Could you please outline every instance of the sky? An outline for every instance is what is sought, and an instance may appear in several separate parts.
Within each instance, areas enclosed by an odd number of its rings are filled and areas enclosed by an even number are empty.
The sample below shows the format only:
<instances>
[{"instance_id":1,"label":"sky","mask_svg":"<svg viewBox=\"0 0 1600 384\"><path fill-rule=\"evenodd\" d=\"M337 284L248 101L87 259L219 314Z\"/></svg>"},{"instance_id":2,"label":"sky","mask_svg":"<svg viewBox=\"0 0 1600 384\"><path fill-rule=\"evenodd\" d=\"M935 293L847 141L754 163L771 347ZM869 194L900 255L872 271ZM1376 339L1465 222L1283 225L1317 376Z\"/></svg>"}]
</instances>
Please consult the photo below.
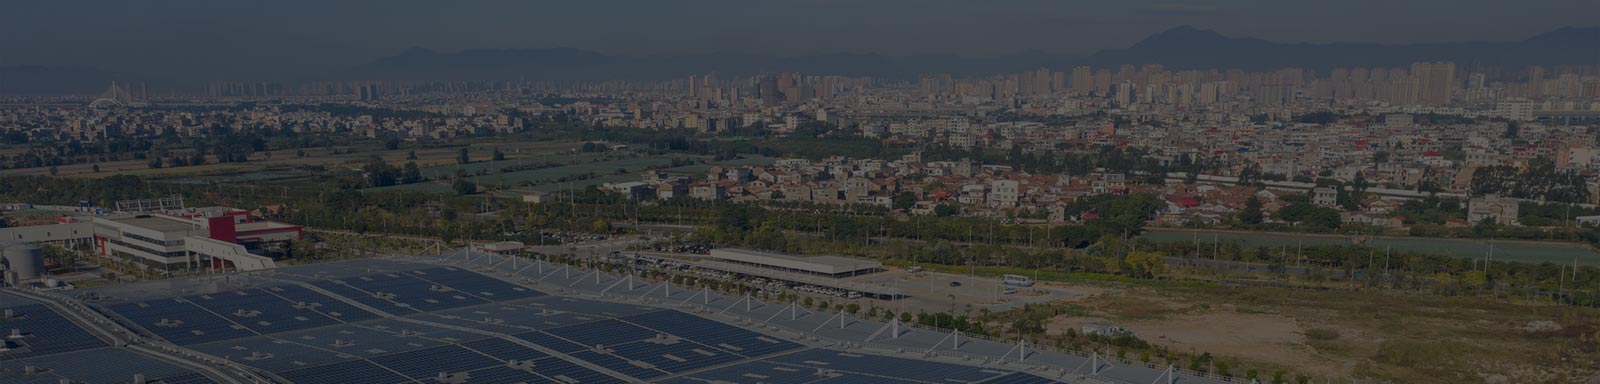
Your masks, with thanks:
<instances>
[{"instance_id":1,"label":"sky","mask_svg":"<svg viewBox=\"0 0 1600 384\"><path fill-rule=\"evenodd\" d=\"M570 47L621 55L680 55L711 52L740 52L791 55L850 52L896 55L929 54L991 55L1029 51L1080 53L1126 47L1149 35L1178 25L1191 25L1237 37L1254 37L1283 42L1365 42L1392 43L1518 40L1563 26L1594 26L1600 2L1592 0L1111 0L351 0L20 0L0 2L0 65L74 66L159 75L202 74L243 77L324 71L352 66L415 47L446 51L482 48L529 48Z\"/></svg>"}]
</instances>

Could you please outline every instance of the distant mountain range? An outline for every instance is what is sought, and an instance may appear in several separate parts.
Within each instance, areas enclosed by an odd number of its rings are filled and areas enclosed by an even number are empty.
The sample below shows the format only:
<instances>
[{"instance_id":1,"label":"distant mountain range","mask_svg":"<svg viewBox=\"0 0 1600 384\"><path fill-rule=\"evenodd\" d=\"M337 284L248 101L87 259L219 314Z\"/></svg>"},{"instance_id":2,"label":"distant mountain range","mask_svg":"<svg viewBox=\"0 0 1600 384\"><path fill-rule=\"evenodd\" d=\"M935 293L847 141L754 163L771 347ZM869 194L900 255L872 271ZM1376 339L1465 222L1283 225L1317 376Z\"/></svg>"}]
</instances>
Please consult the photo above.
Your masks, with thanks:
<instances>
[{"instance_id":1,"label":"distant mountain range","mask_svg":"<svg viewBox=\"0 0 1600 384\"><path fill-rule=\"evenodd\" d=\"M836 54L788 57L745 53L719 53L679 56L632 57L608 55L574 48L472 50L450 53L437 52L420 48L413 48L395 56L385 57L363 65L333 74L333 78L403 80L591 80L659 80L713 72L728 77L790 71L812 74L829 74L894 78L912 78L923 73L991 73L1024 70L1044 65L1067 65L1077 57L1031 52L994 57L973 58L950 55L930 55L897 57L874 54Z\"/></svg>"},{"instance_id":2,"label":"distant mountain range","mask_svg":"<svg viewBox=\"0 0 1600 384\"><path fill-rule=\"evenodd\" d=\"M1511 68L1532 65L1600 65L1600 27L1580 28L1565 27L1516 42L1476 42L1409 44L1334 43L1318 44L1301 43L1297 44L1276 43L1260 39L1227 37L1212 31L1183 26L1152 35L1127 49L1102 51L1084 59L1083 63L1102 66L1128 64L1162 64L1168 68L1185 69L1205 68L1259 70L1289 67L1305 67L1324 71L1336 67L1402 67L1418 61L1454 61L1460 65Z\"/></svg>"},{"instance_id":3,"label":"distant mountain range","mask_svg":"<svg viewBox=\"0 0 1600 384\"><path fill-rule=\"evenodd\" d=\"M504 50L472 50L453 53L436 52L418 48L345 71L335 77L346 78L428 80L538 79L598 80L603 79L656 80L710 72L730 76L787 71L809 74L831 74L906 79L929 73L949 73L960 76L1016 72L1045 66L1063 72L1073 65L1114 66L1125 64L1161 64L1171 69L1203 68L1261 70L1298 66L1323 71L1336 67L1402 67L1417 61L1454 61L1462 65L1510 68L1531 65L1600 65L1600 27L1559 29L1516 42L1482 42L1403 44L1337 43L1277 43L1260 39L1231 37L1185 25L1154 34L1126 49L1106 50L1085 57L1034 52L988 57L965 57L952 55L895 57L872 54L843 54L791 57L751 54L712 54L666 57L635 57L613 56L571 48Z\"/></svg>"},{"instance_id":4,"label":"distant mountain range","mask_svg":"<svg viewBox=\"0 0 1600 384\"><path fill-rule=\"evenodd\" d=\"M1107 67L1128 64L1161 64L1170 69L1228 69L1263 70L1287 67L1301 67L1324 71L1336 67L1403 67L1417 61L1452 60L1463 66L1517 68L1529 65L1600 65L1600 27L1577 28L1566 27L1518 41L1405 44L1339 43L1279 43L1260 39L1231 37L1184 25L1154 34L1126 49L1106 50L1085 56L1032 52L983 57L948 55L891 56L872 54L835 54L792 57L744 53L719 53L676 56L618 56L571 48L521 49L492 49L443 52L414 48L361 65L320 74L306 74L297 80L610 80L661 80L714 72L726 78L776 72L791 72L906 79L932 73L948 73L958 76L977 76L1016 72L1044 67L1063 72L1076 65ZM0 68L0 95L84 94L103 90L111 79L132 80L138 76L94 69L17 66ZM187 79L192 89L200 79Z\"/></svg>"}]
</instances>

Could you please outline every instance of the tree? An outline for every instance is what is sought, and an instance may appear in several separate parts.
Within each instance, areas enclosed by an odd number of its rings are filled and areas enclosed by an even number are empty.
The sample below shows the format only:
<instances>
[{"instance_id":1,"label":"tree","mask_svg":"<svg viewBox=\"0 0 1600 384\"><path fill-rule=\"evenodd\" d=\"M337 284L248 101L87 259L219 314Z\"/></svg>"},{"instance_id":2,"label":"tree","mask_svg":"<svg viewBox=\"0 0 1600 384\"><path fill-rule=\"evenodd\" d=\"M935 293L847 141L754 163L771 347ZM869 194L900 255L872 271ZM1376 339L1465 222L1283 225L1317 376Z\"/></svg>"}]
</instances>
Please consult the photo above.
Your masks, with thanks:
<instances>
[{"instance_id":1,"label":"tree","mask_svg":"<svg viewBox=\"0 0 1600 384\"><path fill-rule=\"evenodd\" d=\"M1334 229L1340 225L1340 218L1339 211L1329 208L1322 207L1307 203L1292 203L1276 212L1274 216L1281 220L1304 224L1325 229Z\"/></svg>"},{"instance_id":2,"label":"tree","mask_svg":"<svg viewBox=\"0 0 1600 384\"><path fill-rule=\"evenodd\" d=\"M467 147L463 147L459 149L457 160L458 164L466 164L470 163L469 151Z\"/></svg>"},{"instance_id":3,"label":"tree","mask_svg":"<svg viewBox=\"0 0 1600 384\"><path fill-rule=\"evenodd\" d=\"M416 183L423 180L420 169L416 163L414 161L408 162L404 165L401 177L401 183L406 184Z\"/></svg>"},{"instance_id":4,"label":"tree","mask_svg":"<svg viewBox=\"0 0 1600 384\"><path fill-rule=\"evenodd\" d=\"M468 195L476 192L477 187L476 184L463 178L457 177L452 184L452 190L459 195Z\"/></svg>"},{"instance_id":5,"label":"tree","mask_svg":"<svg viewBox=\"0 0 1600 384\"><path fill-rule=\"evenodd\" d=\"M374 187L381 187L394 185L399 177L399 172L393 167L389 165L380 157L376 155L372 155L362 169L366 173L368 185Z\"/></svg>"},{"instance_id":6,"label":"tree","mask_svg":"<svg viewBox=\"0 0 1600 384\"><path fill-rule=\"evenodd\" d=\"M1263 210L1263 205L1260 199L1255 196L1251 196L1246 202L1239 214L1239 218L1240 222L1253 225L1262 223L1264 218Z\"/></svg>"},{"instance_id":7,"label":"tree","mask_svg":"<svg viewBox=\"0 0 1600 384\"><path fill-rule=\"evenodd\" d=\"M1156 278L1161 274L1166 272L1165 265L1165 255L1158 252L1145 252L1140 251L1129 253L1126 257L1126 263L1130 266L1132 274L1142 277L1151 278Z\"/></svg>"},{"instance_id":8,"label":"tree","mask_svg":"<svg viewBox=\"0 0 1600 384\"><path fill-rule=\"evenodd\" d=\"M96 173L100 172L101 170L100 166L97 164L93 164L92 167L92 171Z\"/></svg>"},{"instance_id":9,"label":"tree","mask_svg":"<svg viewBox=\"0 0 1600 384\"><path fill-rule=\"evenodd\" d=\"M1484 271L1480 270L1474 270L1463 273L1460 277L1460 283L1461 285L1470 289L1476 289L1485 287L1488 283Z\"/></svg>"},{"instance_id":10,"label":"tree","mask_svg":"<svg viewBox=\"0 0 1600 384\"><path fill-rule=\"evenodd\" d=\"M892 207L897 210L909 210L915 207L917 198L915 194L910 192L902 192L893 196L892 201Z\"/></svg>"},{"instance_id":11,"label":"tree","mask_svg":"<svg viewBox=\"0 0 1600 384\"><path fill-rule=\"evenodd\" d=\"M499 148L493 149L492 158L495 161L504 161L506 158L505 154Z\"/></svg>"},{"instance_id":12,"label":"tree","mask_svg":"<svg viewBox=\"0 0 1600 384\"><path fill-rule=\"evenodd\" d=\"M959 208L955 205L946 203L935 206L934 211L935 215L942 217L947 217L954 216L959 213Z\"/></svg>"},{"instance_id":13,"label":"tree","mask_svg":"<svg viewBox=\"0 0 1600 384\"><path fill-rule=\"evenodd\" d=\"M413 150L408 152L406 159L409 160L417 160L418 158L415 151Z\"/></svg>"}]
</instances>

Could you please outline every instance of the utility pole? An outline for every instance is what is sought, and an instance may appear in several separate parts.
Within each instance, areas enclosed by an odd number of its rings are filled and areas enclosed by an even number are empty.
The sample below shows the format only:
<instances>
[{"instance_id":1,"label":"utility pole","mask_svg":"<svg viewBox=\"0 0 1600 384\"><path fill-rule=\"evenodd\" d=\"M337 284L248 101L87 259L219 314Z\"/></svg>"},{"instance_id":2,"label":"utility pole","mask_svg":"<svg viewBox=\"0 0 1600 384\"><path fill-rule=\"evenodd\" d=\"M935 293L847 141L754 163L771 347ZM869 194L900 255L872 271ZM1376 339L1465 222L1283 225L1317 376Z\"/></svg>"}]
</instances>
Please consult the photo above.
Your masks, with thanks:
<instances>
[{"instance_id":1,"label":"utility pole","mask_svg":"<svg viewBox=\"0 0 1600 384\"><path fill-rule=\"evenodd\" d=\"M1388 279L1389 267L1389 263L1391 246L1386 246L1386 252L1384 270L1385 278Z\"/></svg>"}]
</instances>

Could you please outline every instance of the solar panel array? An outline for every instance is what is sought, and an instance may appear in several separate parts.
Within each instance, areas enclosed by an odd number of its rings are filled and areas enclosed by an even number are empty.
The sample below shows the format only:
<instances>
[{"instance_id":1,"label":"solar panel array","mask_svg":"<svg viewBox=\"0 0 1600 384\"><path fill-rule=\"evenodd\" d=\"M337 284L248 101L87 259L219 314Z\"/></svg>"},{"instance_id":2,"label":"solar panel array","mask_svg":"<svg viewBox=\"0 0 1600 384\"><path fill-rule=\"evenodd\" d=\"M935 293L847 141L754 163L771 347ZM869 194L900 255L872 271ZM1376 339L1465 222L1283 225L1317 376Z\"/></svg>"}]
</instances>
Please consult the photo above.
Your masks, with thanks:
<instances>
[{"instance_id":1,"label":"solar panel array","mask_svg":"<svg viewBox=\"0 0 1600 384\"><path fill-rule=\"evenodd\" d=\"M104 342L72 323L43 304L28 304L9 308L13 313L12 317L0 320L0 332L4 332L4 343L8 344L9 350L0 353L0 359L8 360L75 351L106 346ZM12 338L11 330L17 330L20 334L21 338Z\"/></svg>"},{"instance_id":2,"label":"solar panel array","mask_svg":"<svg viewBox=\"0 0 1600 384\"><path fill-rule=\"evenodd\" d=\"M956 383L1041 384L1052 380L1005 370L819 349L678 310L550 295L465 269L388 261L370 264L336 263L321 271L318 266L293 267L251 286L171 297L113 300L97 306L104 313L142 333L256 370L274 381L293 383L556 383L560 384L652 382L689 383ZM189 372L171 372L172 382L200 379Z\"/></svg>"},{"instance_id":3,"label":"solar panel array","mask_svg":"<svg viewBox=\"0 0 1600 384\"><path fill-rule=\"evenodd\" d=\"M11 384L58 384L64 379L82 383L110 383L130 381L135 373L143 374L150 381L171 384L213 383L213 381L198 373L127 350L112 348L106 343L45 304L0 293L0 309L10 310L11 316L0 320L5 348L0 348L0 382ZM19 335L12 335L12 330L16 330Z\"/></svg>"}]
</instances>

